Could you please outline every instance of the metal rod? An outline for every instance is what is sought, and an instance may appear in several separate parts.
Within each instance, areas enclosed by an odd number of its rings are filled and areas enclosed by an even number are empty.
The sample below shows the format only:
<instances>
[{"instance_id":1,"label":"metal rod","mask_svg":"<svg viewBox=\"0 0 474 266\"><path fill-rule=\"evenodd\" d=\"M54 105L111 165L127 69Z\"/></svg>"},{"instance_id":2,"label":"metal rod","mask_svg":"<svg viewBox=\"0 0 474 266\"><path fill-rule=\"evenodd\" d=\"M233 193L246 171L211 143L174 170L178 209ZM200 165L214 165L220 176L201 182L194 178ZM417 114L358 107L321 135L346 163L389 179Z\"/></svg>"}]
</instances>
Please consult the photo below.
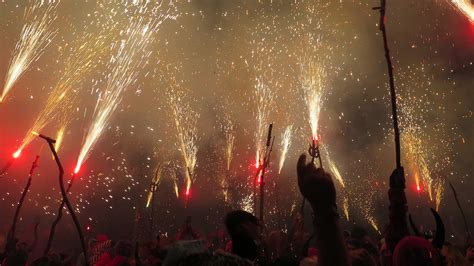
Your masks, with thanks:
<instances>
[{"instance_id":1,"label":"metal rod","mask_svg":"<svg viewBox=\"0 0 474 266\"><path fill-rule=\"evenodd\" d=\"M380 14L379 28L382 33L385 55L385 57L387 64L389 79L390 90L391 98L392 112L394 133L396 154L396 164L397 168L401 167L400 135L398 123L396 93L394 81L393 66L390 54L387 37L386 29L385 24L386 4L386 0L381 0L381 6L372 9L379 10Z\"/></svg>"},{"instance_id":2,"label":"metal rod","mask_svg":"<svg viewBox=\"0 0 474 266\"><path fill-rule=\"evenodd\" d=\"M55 159L59 172L59 183L63 199L70 213L74 223L80 239L84 255L85 262L85 266L89 266L88 253L80 223L68 198L66 190L64 187L64 170L54 146L55 140L52 139L43 135L39 134L39 138L40 137L46 140Z\"/></svg>"}]
</instances>

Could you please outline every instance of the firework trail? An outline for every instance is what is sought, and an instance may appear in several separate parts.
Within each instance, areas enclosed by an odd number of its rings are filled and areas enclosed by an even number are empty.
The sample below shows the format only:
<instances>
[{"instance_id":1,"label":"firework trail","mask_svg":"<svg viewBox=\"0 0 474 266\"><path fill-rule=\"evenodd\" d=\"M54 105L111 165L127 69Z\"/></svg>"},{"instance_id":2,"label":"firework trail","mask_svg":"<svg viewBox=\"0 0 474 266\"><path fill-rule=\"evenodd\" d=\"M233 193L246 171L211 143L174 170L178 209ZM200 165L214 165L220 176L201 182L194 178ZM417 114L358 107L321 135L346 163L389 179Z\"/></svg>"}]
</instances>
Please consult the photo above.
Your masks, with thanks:
<instances>
[{"instance_id":1,"label":"firework trail","mask_svg":"<svg viewBox=\"0 0 474 266\"><path fill-rule=\"evenodd\" d=\"M197 162L197 154L198 150L197 141L197 121L199 117L199 114L193 111L188 103L183 102L184 92L178 89L179 85L173 83L168 93L173 117L178 135L178 145L183 157L186 176L186 196L188 196L190 192L191 186L194 181L194 172Z\"/></svg>"},{"instance_id":2,"label":"firework trail","mask_svg":"<svg viewBox=\"0 0 474 266\"><path fill-rule=\"evenodd\" d=\"M222 178L220 183L225 202L228 202L228 195L229 183L228 181L231 164L233 158L233 154L235 146L234 126L231 119L229 115L225 115L224 123L222 127L224 132L225 138L226 143L224 151L225 153L226 173L222 174Z\"/></svg>"},{"instance_id":3,"label":"firework trail","mask_svg":"<svg viewBox=\"0 0 474 266\"><path fill-rule=\"evenodd\" d=\"M38 59L55 36L58 31L50 29L57 17L56 10L59 1L32 1L25 11L24 17L25 23L20 34L20 38L16 44L11 62L10 62L6 78L6 82L0 97L0 104L4 100L9 91L11 90L15 83L32 63Z\"/></svg>"},{"instance_id":4,"label":"firework trail","mask_svg":"<svg viewBox=\"0 0 474 266\"><path fill-rule=\"evenodd\" d=\"M255 86L255 97L257 105L256 122L255 142L256 146L256 168L258 168L262 162L261 161L267 137L266 135L269 122L269 113L271 109L273 102L273 94L271 90L268 85L264 84L261 77L256 79L257 83Z\"/></svg>"},{"instance_id":5,"label":"firework trail","mask_svg":"<svg viewBox=\"0 0 474 266\"><path fill-rule=\"evenodd\" d=\"M71 51L71 55L67 61L64 71L50 93L46 102L45 106L37 117L28 133L23 140L17 152L18 154L35 138L30 132L41 132L46 125L51 121L57 120L63 126L59 131L64 133L65 128L69 121L72 112L71 108L77 100L78 94L77 88L81 81L83 81L85 75L89 73L97 64L96 60L105 50L106 44L104 34L99 37L87 36L86 41L76 49Z\"/></svg>"},{"instance_id":6,"label":"firework trail","mask_svg":"<svg viewBox=\"0 0 474 266\"><path fill-rule=\"evenodd\" d=\"M225 156L226 160L226 165L227 171L229 171L233 157L233 152L235 147L235 143L234 126L229 116L227 114L225 118L224 132L226 140Z\"/></svg>"},{"instance_id":7,"label":"firework trail","mask_svg":"<svg viewBox=\"0 0 474 266\"><path fill-rule=\"evenodd\" d=\"M122 100L123 92L129 87L135 83L140 69L142 68L151 54L148 48L153 39L153 35L157 32L162 22L170 17L169 13L172 9L171 4L162 8L164 0L157 5L151 8L151 15L147 19L145 15L149 12L147 2L142 3L139 7L138 11L129 19L127 29L121 33L122 39L111 48L116 50L115 55L111 57L108 63L108 67L111 71L107 76L105 87L100 93L93 113L91 125L87 132L82 145L74 172L78 172L84 161L88 158L90 150L98 140L101 135L108 124L112 115Z\"/></svg>"},{"instance_id":8,"label":"firework trail","mask_svg":"<svg viewBox=\"0 0 474 266\"><path fill-rule=\"evenodd\" d=\"M470 0L448 0L448 3L452 6L458 11L464 15L469 19L471 23L474 23L474 3Z\"/></svg>"},{"instance_id":9,"label":"firework trail","mask_svg":"<svg viewBox=\"0 0 474 266\"><path fill-rule=\"evenodd\" d=\"M300 80L305 102L307 106L308 114L312 137L313 140L318 140L319 123L319 119L325 86L324 82L326 74L322 66L317 64L315 60L305 58L302 60L301 67L301 71Z\"/></svg>"},{"instance_id":10,"label":"firework trail","mask_svg":"<svg viewBox=\"0 0 474 266\"><path fill-rule=\"evenodd\" d=\"M285 160L287 156L288 151L291 144L291 139L293 131L293 125L288 125L282 135L281 140L282 151L281 152L279 164L279 169L278 173L280 174L284 164Z\"/></svg>"},{"instance_id":11,"label":"firework trail","mask_svg":"<svg viewBox=\"0 0 474 266\"><path fill-rule=\"evenodd\" d=\"M324 157L326 161L333 176L339 183L342 187L343 188L345 188L345 184L343 179L341 175L339 170L336 165L331 158L331 157L326 146L322 146L321 149L324 154Z\"/></svg>"},{"instance_id":12,"label":"firework trail","mask_svg":"<svg viewBox=\"0 0 474 266\"><path fill-rule=\"evenodd\" d=\"M436 211L439 211L439 209L441 202L444 197L445 183L444 179L438 178L435 183L434 187L435 201L435 205Z\"/></svg>"},{"instance_id":13,"label":"firework trail","mask_svg":"<svg viewBox=\"0 0 474 266\"><path fill-rule=\"evenodd\" d=\"M344 216L345 216L347 221L351 220L348 218L350 218L349 213L349 201L347 196L344 196L343 201L343 210Z\"/></svg>"}]
</instances>

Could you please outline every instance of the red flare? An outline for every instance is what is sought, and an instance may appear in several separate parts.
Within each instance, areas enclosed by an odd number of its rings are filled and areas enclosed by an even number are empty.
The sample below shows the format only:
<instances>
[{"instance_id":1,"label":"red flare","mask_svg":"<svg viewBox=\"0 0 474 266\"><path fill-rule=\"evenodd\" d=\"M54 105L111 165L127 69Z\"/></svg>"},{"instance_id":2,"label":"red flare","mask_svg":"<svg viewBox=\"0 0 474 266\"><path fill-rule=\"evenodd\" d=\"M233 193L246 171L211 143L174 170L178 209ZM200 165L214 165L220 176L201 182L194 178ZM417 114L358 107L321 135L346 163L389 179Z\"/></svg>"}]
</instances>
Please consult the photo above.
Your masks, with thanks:
<instances>
[{"instance_id":1,"label":"red flare","mask_svg":"<svg viewBox=\"0 0 474 266\"><path fill-rule=\"evenodd\" d=\"M80 166L81 168L80 164L77 164L74 170L74 174L77 174L80 170Z\"/></svg>"}]
</instances>

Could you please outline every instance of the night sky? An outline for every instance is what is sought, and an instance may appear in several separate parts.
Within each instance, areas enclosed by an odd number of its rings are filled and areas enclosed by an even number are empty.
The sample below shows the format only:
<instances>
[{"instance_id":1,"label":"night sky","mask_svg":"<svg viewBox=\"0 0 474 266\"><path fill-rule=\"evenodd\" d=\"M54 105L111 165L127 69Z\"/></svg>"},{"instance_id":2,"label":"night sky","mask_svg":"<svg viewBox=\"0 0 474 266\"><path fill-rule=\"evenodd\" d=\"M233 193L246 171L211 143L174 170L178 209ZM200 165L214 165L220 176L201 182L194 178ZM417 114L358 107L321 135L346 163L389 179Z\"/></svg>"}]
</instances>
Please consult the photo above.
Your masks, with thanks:
<instances>
[{"instance_id":1,"label":"night sky","mask_svg":"<svg viewBox=\"0 0 474 266\"><path fill-rule=\"evenodd\" d=\"M304 62L312 61L324 70L319 133L324 149L323 166L331 159L339 170L346 187L337 184L339 212L343 212L344 200L349 204L349 221L343 218L345 228L357 224L376 234L375 224L381 231L387 219L387 180L395 165L395 160L387 70L379 27L379 13L372 9L379 1L289 1L179 0L171 5L165 0L159 9L154 1L82 1L63 0L51 11L58 16L47 28L57 32L39 57L22 74L0 104L0 167L7 163L32 129L54 91L58 92L68 77L72 78L67 99L53 108L41 133L55 138L60 126L67 125L59 154L67 172L66 181L71 174L93 120L98 96L103 97L120 84L110 81L115 69L132 77L117 98L117 104L79 173L70 196L84 228L89 227L88 236L103 231L119 238L142 234L146 231L150 209L145 208L147 191L158 164L165 165L155 200L155 224L161 232L173 235L187 215L192 215L194 224L204 232L220 228L225 212L232 208L246 208L252 191L255 162L258 101L255 91L259 84L268 87L272 96L268 99L268 123L274 123L275 145L267 178L267 224L270 229L277 227L279 217L287 217L302 202L296 186L296 161L300 153L307 151L311 133L301 79ZM449 240L456 241L463 237L463 225L448 182L456 187L471 225L474 221L472 171L474 87L474 22L444 0L387 1L387 28L397 87L402 145L402 163L406 169L409 210L419 223L429 227L435 226L428 207L435 207L436 191L441 200L439 211L445 222ZM56 167L48 148L41 139L33 138L6 174L0 178L0 234L6 234L32 162L37 153L41 158L19 221L18 236L29 239L35 220L40 219L40 240L44 241L58 206L60 197ZM35 18L24 16L25 8L39 2L4 0L0 4L0 74L3 87L24 23L32 23ZM170 99L173 94L185 109L184 128L196 127L192 131L197 149L197 161L189 198L189 206L185 209L185 167ZM130 22L138 18L148 21L161 21L145 41L129 50L132 62L128 69L115 61L121 43L126 43ZM282 135L288 125L293 125L292 143L282 170L278 175ZM235 143L230 169L226 169L226 129L231 125ZM69 215L62 219L57 242L69 240L74 233ZM229 201L224 204L222 179L227 181ZM427 185L430 181L433 188L431 201ZM174 183L179 187L179 198L175 196ZM63 248L78 249L72 243ZM417 191L416 176L421 180Z\"/></svg>"}]
</instances>

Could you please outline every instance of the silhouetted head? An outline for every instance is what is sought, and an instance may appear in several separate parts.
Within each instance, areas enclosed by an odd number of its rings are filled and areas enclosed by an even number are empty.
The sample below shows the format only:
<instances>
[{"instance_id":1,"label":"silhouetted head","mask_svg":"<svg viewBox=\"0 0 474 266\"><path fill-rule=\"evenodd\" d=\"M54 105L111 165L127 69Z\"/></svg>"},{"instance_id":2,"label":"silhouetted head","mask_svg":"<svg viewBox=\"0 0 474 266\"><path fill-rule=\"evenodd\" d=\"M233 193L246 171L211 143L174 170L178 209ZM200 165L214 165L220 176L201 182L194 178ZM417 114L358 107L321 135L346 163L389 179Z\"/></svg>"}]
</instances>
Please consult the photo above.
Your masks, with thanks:
<instances>
[{"instance_id":1,"label":"silhouetted head","mask_svg":"<svg viewBox=\"0 0 474 266\"><path fill-rule=\"evenodd\" d=\"M407 236L402 239L397 245L394 251L392 259L393 263L393 266L420 265L432 266L441 265L440 256L438 252L429 241L421 237L411 236Z\"/></svg>"}]
</instances>

